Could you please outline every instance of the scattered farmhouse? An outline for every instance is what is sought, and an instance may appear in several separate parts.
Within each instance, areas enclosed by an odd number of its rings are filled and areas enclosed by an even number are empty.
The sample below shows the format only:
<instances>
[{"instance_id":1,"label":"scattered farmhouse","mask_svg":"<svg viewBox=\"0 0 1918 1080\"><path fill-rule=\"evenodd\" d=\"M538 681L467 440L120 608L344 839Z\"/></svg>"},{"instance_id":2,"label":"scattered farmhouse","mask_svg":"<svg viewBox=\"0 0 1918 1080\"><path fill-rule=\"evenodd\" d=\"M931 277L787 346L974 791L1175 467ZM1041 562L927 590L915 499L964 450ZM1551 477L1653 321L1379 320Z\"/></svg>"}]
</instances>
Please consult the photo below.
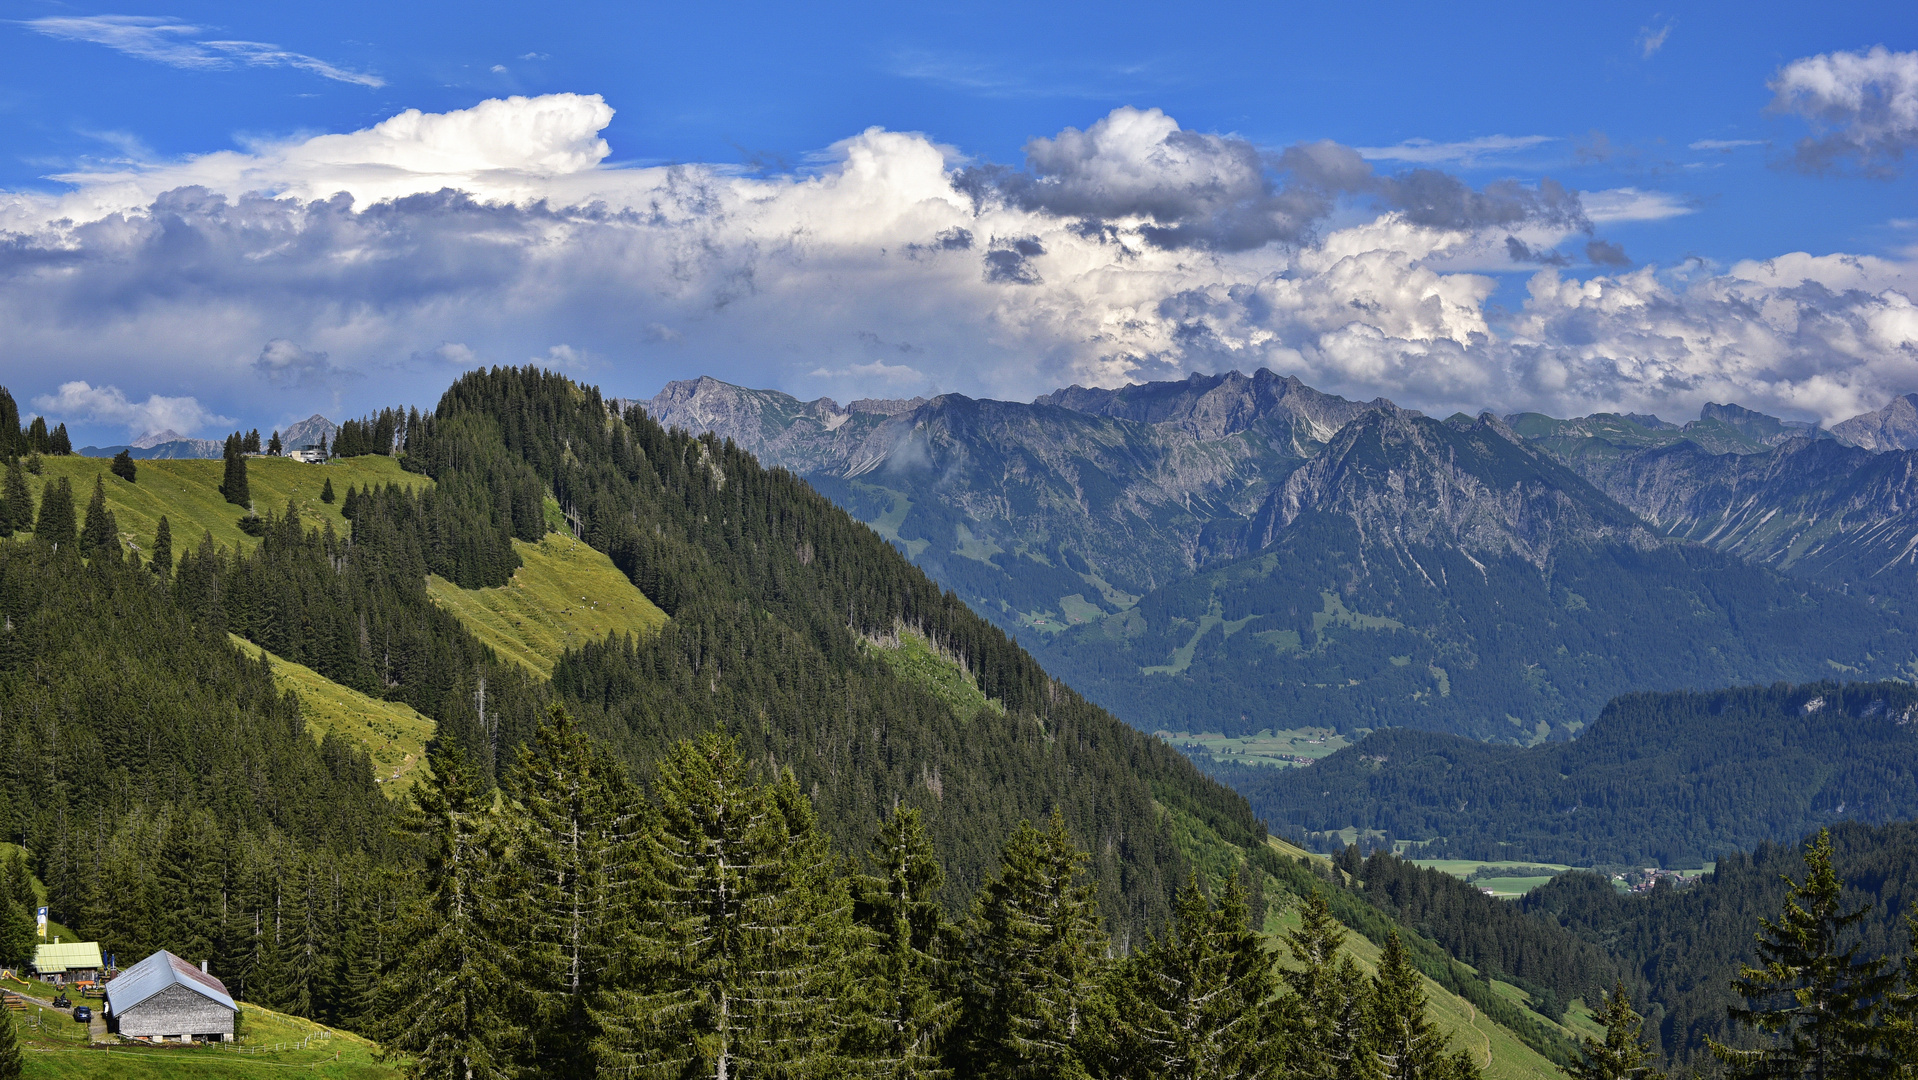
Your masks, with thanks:
<instances>
[{"instance_id":1,"label":"scattered farmhouse","mask_svg":"<svg viewBox=\"0 0 1918 1080\"><path fill-rule=\"evenodd\" d=\"M301 463L312 464L318 464L326 462L327 454L316 445L312 446L305 446L289 451L286 456Z\"/></svg>"},{"instance_id":2,"label":"scattered farmhouse","mask_svg":"<svg viewBox=\"0 0 1918 1080\"><path fill-rule=\"evenodd\" d=\"M126 1038L187 1041L231 1041L234 1035L237 1006L220 980L171 953L162 949L122 972L107 985L106 1020L109 1031Z\"/></svg>"},{"instance_id":3,"label":"scattered farmhouse","mask_svg":"<svg viewBox=\"0 0 1918 1080\"><path fill-rule=\"evenodd\" d=\"M61 942L37 944L31 966L39 978L64 985L68 983L93 983L98 982L103 965L102 956L98 942Z\"/></svg>"}]
</instances>

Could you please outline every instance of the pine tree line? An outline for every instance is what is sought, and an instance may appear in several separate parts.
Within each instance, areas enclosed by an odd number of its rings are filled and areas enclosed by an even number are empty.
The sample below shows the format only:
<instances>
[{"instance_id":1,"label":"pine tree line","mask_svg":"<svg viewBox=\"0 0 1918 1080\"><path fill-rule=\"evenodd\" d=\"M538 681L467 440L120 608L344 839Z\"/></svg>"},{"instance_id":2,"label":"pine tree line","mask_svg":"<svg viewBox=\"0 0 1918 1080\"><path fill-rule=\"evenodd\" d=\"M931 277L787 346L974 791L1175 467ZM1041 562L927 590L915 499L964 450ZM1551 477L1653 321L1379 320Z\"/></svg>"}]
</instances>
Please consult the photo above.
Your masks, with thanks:
<instances>
[{"instance_id":1,"label":"pine tree line","mask_svg":"<svg viewBox=\"0 0 1918 1080\"><path fill-rule=\"evenodd\" d=\"M1478 1077L1481 1063L1451 1046L1427 1017L1423 978L1394 934L1374 976L1364 976L1341 950L1344 932L1315 891L1288 943L1295 963L1284 971L1250 926L1246 895L1234 878L1209 891L1193 876L1177 894L1170 923L1126 956L1107 937L1082 852L1061 816L1015 828L963 919L950 922L938 900L944 870L917 809L896 807L855 860L836 856L791 770L768 771L716 733L676 743L641 791L605 745L557 708L521 752L499 802L487 798L459 747L437 743L414 828L430 847L425 892L407 912L405 954L388 971L379 1035L420 1077L905 1077L1162 1078L1316 1076L1395 1080Z\"/></svg>"}]
</instances>

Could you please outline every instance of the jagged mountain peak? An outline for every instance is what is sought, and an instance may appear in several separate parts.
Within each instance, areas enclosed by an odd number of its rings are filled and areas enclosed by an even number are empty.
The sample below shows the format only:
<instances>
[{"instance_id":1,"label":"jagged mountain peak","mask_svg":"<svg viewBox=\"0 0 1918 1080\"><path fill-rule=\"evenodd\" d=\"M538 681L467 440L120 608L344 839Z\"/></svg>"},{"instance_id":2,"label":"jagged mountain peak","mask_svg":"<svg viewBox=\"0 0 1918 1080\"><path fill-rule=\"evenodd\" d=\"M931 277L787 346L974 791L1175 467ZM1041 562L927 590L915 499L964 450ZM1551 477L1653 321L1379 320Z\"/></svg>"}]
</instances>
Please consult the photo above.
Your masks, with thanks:
<instances>
[{"instance_id":1,"label":"jagged mountain peak","mask_svg":"<svg viewBox=\"0 0 1918 1080\"><path fill-rule=\"evenodd\" d=\"M1850 445L1876 452L1918 449L1918 392L1895 397L1882 409L1861 414L1835 425L1831 430L1833 437Z\"/></svg>"},{"instance_id":2,"label":"jagged mountain peak","mask_svg":"<svg viewBox=\"0 0 1918 1080\"><path fill-rule=\"evenodd\" d=\"M1634 515L1578 475L1526 443L1505 421L1489 413L1440 421L1388 405L1369 412L1345 426L1321 452L1289 476L1253 521L1246 547L1253 551L1268 545L1303 514L1320 513L1350 518L1369 542L1390 547L1456 547L1476 557L1514 555L1542 567L1561 544L1627 539L1639 544L1651 538Z\"/></svg>"},{"instance_id":3,"label":"jagged mountain peak","mask_svg":"<svg viewBox=\"0 0 1918 1080\"><path fill-rule=\"evenodd\" d=\"M1306 438L1321 443L1351 420L1366 411L1392 404L1382 398L1364 404L1314 390L1293 376L1282 376L1262 367L1249 376L1235 370L1213 375L1194 374L1183 380L1135 384L1111 389L1072 386L1037 398L1034 404L1055 406L1079 412L1178 428L1200 439L1218 439L1237 434L1276 414L1304 423Z\"/></svg>"}]
</instances>

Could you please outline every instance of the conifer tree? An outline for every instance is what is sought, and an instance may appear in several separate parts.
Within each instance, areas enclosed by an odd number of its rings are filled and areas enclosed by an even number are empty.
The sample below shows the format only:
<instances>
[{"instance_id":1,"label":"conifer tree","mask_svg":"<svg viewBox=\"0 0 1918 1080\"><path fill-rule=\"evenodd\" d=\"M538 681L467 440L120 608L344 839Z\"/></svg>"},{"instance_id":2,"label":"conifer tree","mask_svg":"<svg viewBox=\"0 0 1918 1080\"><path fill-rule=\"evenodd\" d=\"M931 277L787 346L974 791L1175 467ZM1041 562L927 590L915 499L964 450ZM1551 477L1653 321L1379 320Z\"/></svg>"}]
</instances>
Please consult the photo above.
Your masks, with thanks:
<instances>
[{"instance_id":1,"label":"conifer tree","mask_svg":"<svg viewBox=\"0 0 1918 1080\"><path fill-rule=\"evenodd\" d=\"M251 503L246 464L241 447L241 438L237 433L227 438L224 455L224 475L220 490L227 503L248 508Z\"/></svg>"},{"instance_id":2,"label":"conifer tree","mask_svg":"<svg viewBox=\"0 0 1918 1080\"><path fill-rule=\"evenodd\" d=\"M426 1080L506 1080L511 1077L514 1046L523 1035L523 1019L506 1009L507 979L496 928L491 878L496 854L489 796L481 791L465 754L449 741L436 740L429 750L430 777L414 792L427 844L426 893L410 913L408 937L414 944L394 959L390 974L392 1009L387 1018L385 1046L410 1057L408 1074Z\"/></svg>"},{"instance_id":3,"label":"conifer tree","mask_svg":"<svg viewBox=\"0 0 1918 1080\"><path fill-rule=\"evenodd\" d=\"M0 386L0 456L10 461L28 450L25 438L20 426L17 402L6 388Z\"/></svg>"},{"instance_id":4,"label":"conifer tree","mask_svg":"<svg viewBox=\"0 0 1918 1080\"><path fill-rule=\"evenodd\" d=\"M871 842L867 857L875 872L858 881L855 906L856 918L871 940L862 954L864 979L869 996L869 1023L858 1041L858 1050L874 1076L897 1080L946 1077L940 1045L959 1013L953 960L957 943L938 900L945 877L919 811L904 805L896 807Z\"/></svg>"},{"instance_id":5,"label":"conifer tree","mask_svg":"<svg viewBox=\"0 0 1918 1080\"><path fill-rule=\"evenodd\" d=\"M149 565L152 570L163 577L170 574L173 565L172 542L170 523L167 516L163 515L157 525Z\"/></svg>"},{"instance_id":6,"label":"conifer tree","mask_svg":"<svg viewBox=\"0 0 1918 1080\"><path fill-rule=\"evenodd\" d=\"M11 1010L0 1010L0 1080L17 1080L23 1075L24 1061Z\"/></svg>"},{"instance_id":7,"label":"conifer tree","mask_svg":"<svg viewBox=\"0 0 1918 1080\"><path fill-rule=\"evenodd\" d=\"M276 428L272 433L268 442L266 450L267 453L274 456L280 456L283 451L283 445L279 431Z\"/></svg>"},{"instance_id":8,"label":"conifer tree","mask_svg":"<svg viewBox=\"0 0 1918 1080\"><path fill-rule=\"evenodd\" d=\"M1642 1018L1632 1007L1621 981L1605 999L1604 1013L1599 1019L1607 1031L1603 1042L1587 1037L1582 1042L1580 1060L1572 1062L1566 1069L1574 1080L1664 1080L1664 1074L1649 1064L1654 1056L1642 1038Z\"/></svg>"},{"instance_id":9,"label":"conifer tree","mask_svg":"<svg viewBox=\"0 0 1918 1080\"><path fill-rule=\"evenodd\" d=\"M117 553L118 547L117 523L106 505L103 477L96 475L95 489L88 503L79 542L81 552L90 557L96 557L104 553Z\"/></svg>"},{"instance_id":10,"label":"conifer tree","mask_svg":"<svg viewBox=\"0 0 1918 1080\"><path fill-rule=\"evenodd\" d=\"M529 1010L541 1019L529 1069L545 1075L591 1075L591 1044L597 1033L588 1008L603 992L612 950L625 930L616 891L644 889L646 883L633 880L645 808L625 769L603 745L590 738L564 709L554 705L528 745L524 746L508 783L517 804L512 830L515 897L508 915L522 940L513 950L519 985L530 994Z\"/></svg>"},{"instance_id":11,"label":"conifer tree","mask_svg":"<svg viewBox=\"0 0 1918 1080\"><path fill-rule=\"evenodd\" d=\"M51 439L46 421L43 416L34 416L27 429L26 439L30 453L46 454L51 452Z\"/></svg>"},{"instance_id":12,"label":"conifer tree","mask_svg":"<svg viewBox=\"0 0 1918 1080\"><path fill-rule=\"evenodd\" d=\"M322 489L320 496L322 502L330 504L334 502L336 497L331 481L330 476L324 480Z\"/></svg>"},{"instance_id":13,"label":"conifer tree","mask_svg":"<svg viewBox=\"0 0 1918 1080\"><path fill-rule=\"evenodd\" d=\"M852 1006L842 985L851 933L849 905L823 835L789 772L770 790L755 783L733 740L711 733L677 745L657 767L655 789L659 818L647 842L657 891L637 908L636 932L622 961L622 988L606 995L594 1018L602 1031L594 1046L603 1076L839 1076L845 1069L837 1051Z\"/></svg>"},{"instance_id":14,"label":"conifer tree","mask_svg":"<svg viewBox=\"0 0 1918 1080\"><path fill-rule=\"evenodd\" d=\"M241 449L242 453L249 454L256 454L261 452L261 438L257 429L251 429L242 440Z\"/></svg>"},{"instance_id":15,"label":"conifer tree","mask_svg":"<svg viewBox=\"0 0 1918 1080\"><path fill-rule=\"evenodd\" d=\"M1194 873L1175 899L1175 922L1122 962L1114 980L1115 1046L1119 1074L1141 1080L1220 1080L1266 1076L1276 1064L1276 1026L1266 1003L1276 986L1275 957L1263 950L1259 936L1250 929L1247 902L1235 874L1215 903L1205 895Z\"/></svg>"},{"instance_id":16,"label":"conifer tree","mask_svg":"<svg viewBox=\"0 0 1918 1080\"><path fill-rule=\"evenodd\" d=\"M110 464L110 469L113 474L130 483L136 482L137 467L128 449L123 449L115 455Z\"/></svg>"},{"instance_id":17,"label":"conifer tree","mask_svg":"<svg viewBox=\"0 0 1918 1080\"><path fill-rule=\"evenodd\" d=\"M1451 1080L1457 1068L1447 1053L1447 1036L1433 1025L1425 1013L1427 1003L1421 975L1411 961L1396 930L1391 931L1373 981L1370 1023L1370 1041L1380 1080Z\"/></svg>"},{"instance_id":18,"label":"conifer tree","mask_svg":"<svg viewBox=\"0 0 1918 1080\"><path fill-rule=\"evenodd\" d=\"M1282 1002L1286 1035L1284 1046L1290 1075L1313 1080L1361 1080L1373 1074L1375 1064L1364 1045L1370 1005L1368 985L1351 957L1340 955L1346 932L1333 917L1324 895L1315 891L1300 904L1301 925L1287 936L1287 946L1295 964L1280 975L1292 992Z\"/></svg>"},{"instance_id":19,"label":"conifer tree","mask_svg":"<svg viewBox=\"0 0 1918 1080\"><path fill-rule=\"evenodd\" d=\"M18 457L8 460L3 490L0 488L0 516L4 516L4 527L8 535L16 531L29 531L34 524L35 508L33 497Z\"/></svg>"},{"instance_id":20,"label":"conifer tree","mask_svg":"<svg viewBox=\"0 0 1918 1080\"><path fill-rule=\"evenodd\" d=\"M68 478L61 477L43 487L39 515L34 528L35 538L42 542L55 545L72 545L76 535L76 520L73 493Z\"/></svg>"},{"instance_id":21,"label":"conifer tree","mask_svg":"<svg viewBox=\"0 0 1918 1080\"><path fill-rule=\"evenodd\" d=\"M1883 1066L1876 1049L1883 1036L1873 1028L1879 1000L1896 987L1888 958L1861 959L1862 943L1842 941L1869 910L1868 905L1846 912L1842 904L1842 883L1833 869L1830 833L1826 828L1805 849L1806 880L1793 884L1778 920L1761 919L1756 945L1763 967L1742 966L1731 988L1749 1004L1728 1009L1731 1021L1783 1042L1756 1049L1736 1049L1707 1037L1712 1053L1740 1077L1808 1077L1814 1080L1845 1080L1877 1074Z\"/></svg>"},{"instance_id":22,"label":"conifer tree","mask_svg":"<svg viewBox=\"0 0 1918 1080\"><path fill-rule=\"evenodd\" d=\"M54 429L49 440L49 452L54 455L71 455L73 451L69 435L63 422Z\"/></svg>"},{"instance_id":23,"label":"conifer tree","mask_svg":"<svg viewBox=\"0 0 1918 1080\"><path fill-rule=\"evenodd\" d=\"M21 852L16 849L7 859L4 869L0 869L0 965L18 969L25 966L32 958L37 935L36 910L38 906L30 875Z\"/></svg>"},{"instance_id":24,"label":"conifer tree","mask_svg":"<svg viewBox=\"0 0 1918 1080\"><path fill-rule=\"evenodd\" d=\"M1107 1018L1098 983L1105 944L1091 886L1079 883L1088 856L1074 845L1061 814L1055 811L1045 833L1023 820L1003 848L999 873L976 896L967 932L968 975L962 1024L966 1035L965 1066L976 1075L1025 1078L1074 1078L1088 1075L1084 1044Z\"/></svg>"}]
</instances>

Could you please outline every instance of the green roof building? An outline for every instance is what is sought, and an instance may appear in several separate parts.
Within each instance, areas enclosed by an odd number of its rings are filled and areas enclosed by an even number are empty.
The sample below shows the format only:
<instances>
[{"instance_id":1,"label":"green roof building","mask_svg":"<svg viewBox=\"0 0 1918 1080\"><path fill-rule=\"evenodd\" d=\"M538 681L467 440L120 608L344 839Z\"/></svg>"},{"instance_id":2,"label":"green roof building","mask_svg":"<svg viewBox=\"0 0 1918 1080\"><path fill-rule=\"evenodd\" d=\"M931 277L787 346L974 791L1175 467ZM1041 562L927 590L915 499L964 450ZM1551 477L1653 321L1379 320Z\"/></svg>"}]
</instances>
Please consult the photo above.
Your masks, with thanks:
<instances>
[{"instance_id":1,"label":"green roof building","mask_svg":"<svg viewBox=\"0 0 1918 1080\"><path fill-rule=\"evenodd\" d=\"M36 973L40 978L62 983L73 981L82 982L97 982L103 965L102 955L97 942L42 943L36 947L32 965Z\"/></svg>"}]
</instances>

